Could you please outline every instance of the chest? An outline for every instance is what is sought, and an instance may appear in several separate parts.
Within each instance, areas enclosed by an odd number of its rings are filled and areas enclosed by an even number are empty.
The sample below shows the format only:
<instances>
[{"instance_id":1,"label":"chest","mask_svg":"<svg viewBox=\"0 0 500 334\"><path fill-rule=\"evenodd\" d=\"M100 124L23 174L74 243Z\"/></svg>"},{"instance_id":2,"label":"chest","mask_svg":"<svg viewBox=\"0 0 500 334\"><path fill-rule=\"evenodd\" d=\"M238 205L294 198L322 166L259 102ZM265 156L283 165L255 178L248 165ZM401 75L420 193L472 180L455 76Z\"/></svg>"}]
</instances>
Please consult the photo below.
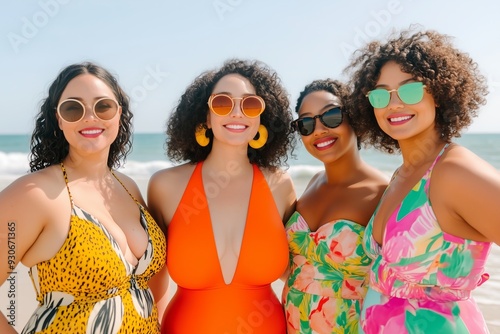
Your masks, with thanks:
<instances>
[{"instance_id":1,"label":"chest","mask_svg":"<svg viewBox=\"0 0 500 334\"><path fill-rule=\"evenodd\" d=\"M400 228L411 228L411 221L415 215L419 215L419 210L424 206L430 206L429 197L429 183L430 181L429 174L421 175L398 173L393 179L387 188L374 214L373 221L373 236L375 240L379 245L383 244L384 235L392 226L387 225L404 220L407 222L404 224L399 224Z\"/></svg>"},{"instance_id":2,"label":"chest","mask_svg":"<svg viewBox=\"0 0 500 334\"><path fill-rule=\"evenodd\" d=\"M269 188L254 187L243 199L233 195L222 195L214 200L207 191L205 203L201 198L198 207L191 205L194 192L184 198L181 202L174 217L168 226L168 241L167 262L172 279L181 286L195 289L219 287L225 285L222 272L227 271L229 277L228 281L246 285L257 285L268 284L279 278L286 268L288 257L288 248L285 230ZM233 259L229 266L226 260L229 253Z\"/></svg>"}]
</instances>

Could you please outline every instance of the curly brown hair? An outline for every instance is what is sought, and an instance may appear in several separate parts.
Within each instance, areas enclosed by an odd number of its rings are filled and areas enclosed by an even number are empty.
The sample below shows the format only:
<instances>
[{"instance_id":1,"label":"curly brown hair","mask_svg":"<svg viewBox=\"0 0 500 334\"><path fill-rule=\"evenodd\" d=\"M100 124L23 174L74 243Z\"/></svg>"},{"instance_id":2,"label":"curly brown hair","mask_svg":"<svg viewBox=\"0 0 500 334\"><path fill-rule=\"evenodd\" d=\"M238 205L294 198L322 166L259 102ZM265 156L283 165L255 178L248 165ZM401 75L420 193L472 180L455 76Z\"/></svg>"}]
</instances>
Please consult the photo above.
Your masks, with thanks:
<instances>
[{"instance_id":1,"label":"curly brown hair","mask_svg":"<svg viewBox=\"0 0 500 334\"><path fill-rule=\"evenodd\" d=\"M210 138L210 143L204 147L199 146L195 139L195 130L197 126L206 124L208 109L207 102L213 91L214 87L221 78L229 74L238 74L248 79L255 89L257 95L264 99L266 107L265 111L260 115L260 123L268 129L269 136L265 145L259 149L254 149L249 146L247 153L250 162L259 166L269 168L273 170L281 166L287 166L288 154L292 154L295 144L295 137L289 125L292 119L287 91L282 85L277 73L262 62L234 59L228 59L220 69L207 71L198 76L187 88L167 121L166 138L167 155L172 161L196 163L205 160L211 151L213 139L213 134L211 130L206 130L206 136Z\"/></svg>"},{"instance_id":2,"label":"curly brown hair","mask_svg":"<svg viewBox=\"0 0 500 334\"><path fill-rule=\"evenodd\" d=\"M337 80L328 78L326 79L315 80L305 86L303 90L300 93L298 98L296 102L295 111L298 115L303 100L308 94L319 91L325 91L330 93L339 98L342 104L343 116L346 118L356 134L359 132L353 125L350 112L349 113L347 102L350 96L351 92L349 86ZM361 137L357 136L358 150L360 147L360 138Z\"/></svg>"},{"instance_id":3,"label":"curly brown hair","mask_svg":"<svg viewBox=\"0 0 500 334\"><path fill-rule=\"evenodd\" d=\"M132 121L133 115L129 108L129 98L118 84L116 78L109 72L105 69L91 62L82 62L84 63L70 65L63 69L52 83L49 88L48 96L44 99L40 110L37 115L35 121L35 128L31 136L30 153L30 161L29 163L31 172L37 171L52 165L61 163L67 155L69 151L69 145L58 125L56 114L56 109L63 91L71 80L80 75L85 74L91 74L100 79L110 87L114 94L122 110L120 121L119 131L116 139L111 145L107 163L109 168L115 168L120 166L125 160L132 147Z\"/></svg>"},{"instance_id":4,"label":"curly brown hair","mask_svg":"<svg viewBox=\"0 0 500 334\"><path fill-rule=\"evenodd\" d=\"M486 102L485 96L488 92L485 77L479 72L477 63L472 60L468 54L460 51L451 44L451 37L432 30L412 32L414 26L390 37L386 43L374 41L355 53L353 59L350 64L344 71L352 74L349 84L354 88L348 103L352 118L356 121L355 127L366 141L365 142L389 153L400 150L398 142L383 132L376 121L373 108L366 97L367 92L374 88L379 77L381 68L389 61L394 61L400 65L402 71L413 75L415 79L424 83L428 92L432 95L436 103L436 114L435 127L442 139L448 142L454 137L460 137L462 130L471 124L473 117L477 116L478 109Z\"/></svg>"}]
</instances>

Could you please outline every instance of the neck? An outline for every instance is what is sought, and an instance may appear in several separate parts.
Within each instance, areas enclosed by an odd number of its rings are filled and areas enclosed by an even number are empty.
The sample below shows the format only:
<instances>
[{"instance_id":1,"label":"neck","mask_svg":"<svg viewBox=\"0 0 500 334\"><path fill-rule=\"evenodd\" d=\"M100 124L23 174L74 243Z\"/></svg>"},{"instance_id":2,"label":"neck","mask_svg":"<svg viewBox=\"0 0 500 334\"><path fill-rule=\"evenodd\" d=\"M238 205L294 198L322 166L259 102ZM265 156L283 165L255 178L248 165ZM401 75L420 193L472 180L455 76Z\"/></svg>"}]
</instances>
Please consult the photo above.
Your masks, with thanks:
<instances>
[{"instance_id":1,"label":"neck","mask_svg":"<svg viewBox=\"0 0 500 334\"><path fill-rule=\"evenodd\" d=\"M402 155L403 159L403 168L416 168L422 165L426 165L429 161L433 161L435 157L445 144L446 142L438 136L429 136L415 139L411 141L401 141L399 142Z\"/></svg>"},{"instance_id":2,"label":"neck","mask_svg":"<svg viewBox=\"0 0 500 334\"><path fill-rule=\"evenodd\" d=\"M252 167L247 156L247 151L246 147L235 147L226 147L223 149L219 147L213 147L212 150L204 162L204 168L207 168L211 170L225 172L232 176L238 176L245 173L249 171Z\"/></svg>"},{"instance_id":3,"label":"neck","mask_svg":"<svg viewBox=\"0 0 500 334\"><path fill-rule=\"evenodd\" d=\"M104 178L111 176L110 169L107 165L107 161L100 160L96 161L79 157L76 158L69 155L62 161L67 171L71 174L73 178L83 177L88 180L101 180Z\"/></svg>"},{"instance_id":4,"label":"neck","mask_svg":"<svg viewBox=\"0 0 500 334\"><path fill-rule=\"evenodd\" d=\"M325 170L325 174L326 182L331 185L340 184L351 184L355 180L359 178L359 176L362 172L367 166L363 161L360 156L359 152L357 149L351 153L345 153L344 155L333 162L329 163L324 163Z\"/></svg>"}]
</instances>

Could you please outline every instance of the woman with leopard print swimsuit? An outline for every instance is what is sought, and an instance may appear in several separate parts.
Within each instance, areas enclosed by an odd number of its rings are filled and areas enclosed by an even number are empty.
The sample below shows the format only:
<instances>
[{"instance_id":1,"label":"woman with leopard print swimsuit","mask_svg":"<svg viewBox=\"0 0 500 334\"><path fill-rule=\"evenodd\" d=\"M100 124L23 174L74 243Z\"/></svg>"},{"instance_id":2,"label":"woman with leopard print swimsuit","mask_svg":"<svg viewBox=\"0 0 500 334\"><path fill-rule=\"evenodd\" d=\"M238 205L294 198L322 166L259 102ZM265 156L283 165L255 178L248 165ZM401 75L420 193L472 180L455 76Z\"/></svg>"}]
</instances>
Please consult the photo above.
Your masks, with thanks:
<instances>
[{"instance_id":1,"label":"woman with leopard print swimsuit","mask_svg":"<svg viewBox=\"0 0 500 334\"><path fill-rule=\"evenodd\" d=\"M135 182L124 174L115 171L130 150L131 142L131 115L128 98L108 71L92 63L84 63L67 66L53 83L37 117L36 127L32 136L30 162L31 173L18 179L0 193L0 238L7 235L15 225L16 243L15 257L11 263L0 261L0 283L5 282L10 267L20 262L27 266L37 295L38 306L21 333L159 333L158 312L149 283L152 276L163 272L166 248L164 235L145 207L144 201ZM17 333L0 312L0 333ZM5 260L9 254L8 243L0 239L0 257ZM162 285L152 288L163 296ZM158 275L159 281L165 280Z\"/></svg>"}]
</instances>

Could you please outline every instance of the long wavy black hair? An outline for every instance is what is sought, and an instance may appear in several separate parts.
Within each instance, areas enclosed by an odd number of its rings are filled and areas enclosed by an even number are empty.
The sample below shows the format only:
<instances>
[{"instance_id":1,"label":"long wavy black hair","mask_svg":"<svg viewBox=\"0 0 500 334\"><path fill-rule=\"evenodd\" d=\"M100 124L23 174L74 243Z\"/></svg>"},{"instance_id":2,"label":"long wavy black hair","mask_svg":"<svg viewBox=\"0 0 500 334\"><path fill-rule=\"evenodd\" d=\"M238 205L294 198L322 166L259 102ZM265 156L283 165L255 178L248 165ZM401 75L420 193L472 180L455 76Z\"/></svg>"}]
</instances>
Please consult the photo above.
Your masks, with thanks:
<instances>
[{"instance_id":1,"label":"long wavy black hair","mask_svg":"<svg viewBox=\"0 0 500 334\"><path fill-rule=\"evenodd\" d=\"M367 92L374 88L379 77L381 68L389 61L395 61L401 69L426 85L426 89L433 97L436 104L436 112L435 129L442 139L449 142L451 138L460 136L462 130L471 124L473 117L477 116L478 109L487 102L485 97L488 93L486 79L479 71L477 63L472 60L468 54L459 50L451 44L451 37L432 30L426 31L415 31L418 26L414 25L407 30L403 30L392 36L385 43L374 41L358 51L345 72L352 73L350 83L353 88L352 97L349 101L352 118L356 122L355 126L364 136L369 144L389 153L400 150L398 142L383 132L376 121L373 108L366 97Z\"/></svg>"},{"instance_id":2,"label":"long wavy black hair","mask_svg":"<svg viewBox=\"0 0 500 334\"><path fill-rule=\"evenodd\" d=\"M115 168L120 166L125 160L132 147L132 121L133 115L129 108L129 98L118 84L117 80L112 74L102 67L90 62L77 63L68 66L62 70L50 86L48 95L43 101L35 120L35 128L32 134L30 148L29 163L31 172L37 171L52 165L61 163L68 154L69 150L69 143L65 138L63 133L59 128L56 116L56 109L63 91L71 80L80 75L85 74L91 74L100 79L110 87L122 109L119 130L117 137L111 145L107 163L109 168Z\"/></svg>"},{"instance_id":3,"label":"long wavy black hair","mask_svg":"<svg viewBox=\"0 0 500 334\"><path fill-rule=\"evenodd\" d=\"M206 134L210 139L209 145L202 147L195 141L195 130L197 126L206 124L209 109L207 102L213 91L214 87L221 78L229 74L238 74L248 79L255 89L257 95L263 98L267 107L260 117L260 123L266 127L269 133L268 141L260 150L249 147L247 153L250 162L273 170L281 166L286 166L288 154L292 154L296 140L290 126L292 115L289 104L288 95L276 72L271 69L263 62L232 59L226 61L220 69L207 71L198 76L187 88L167 121L166 138L167 155L172 161L196 163L205 160L212 149L213 135L212 130L207 130Z\"/></svg>"}]
</instances>

